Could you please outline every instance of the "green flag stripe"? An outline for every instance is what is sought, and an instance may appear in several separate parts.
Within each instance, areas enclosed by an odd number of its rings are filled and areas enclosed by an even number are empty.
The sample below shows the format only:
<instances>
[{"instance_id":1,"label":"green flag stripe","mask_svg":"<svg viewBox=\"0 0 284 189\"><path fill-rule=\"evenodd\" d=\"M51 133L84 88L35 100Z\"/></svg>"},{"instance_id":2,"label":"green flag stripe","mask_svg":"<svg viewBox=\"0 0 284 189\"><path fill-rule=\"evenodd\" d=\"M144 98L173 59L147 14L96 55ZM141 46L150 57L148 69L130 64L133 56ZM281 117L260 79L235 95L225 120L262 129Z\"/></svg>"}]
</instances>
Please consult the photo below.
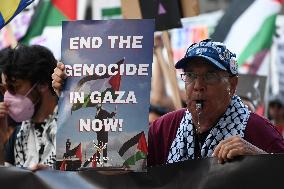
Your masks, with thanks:
<instances>
[{"instance_id":1,"label":"green flag stripe","mask_svg":"<svg viewBox=\"0 0 284 189\"><path fill-rule=\"evenodd\" d=\"M121 8L119 7L114 8L102 9L102 16L108 16L106 17L116 15L121 15Z\"/></svg>"},{"instance_id":2,"label":"green flag stripe","mask_svg":"<svg viewBox=\"0 0 284 189\"><path fill-rule=\"evenodd\" d=\"M22 40L20 41L24 44L28 45L30 40L31 39L42 34L43 30L46 26L61 26L62 24L62 20L67 20L67 18L59 12L59 10L54 7L50 1L41 1L39 4L33 17L29 28L26 34Z\"/></svg>"},{"instance_id":3,"label":"green flag stripe","mask_svg":"<svg viewBox=\"0 0 284 189\"><path fill-rule=\"evenodd\" d=\"M240 66L245 63L245 61L249 58L262 50L270 47L272 43L273 34L275 33L275 25L276 15L272 15L266 19L261 28L251 40L246 47L242 52L239 57L238 60L238 65Z\"/></svg>"},{"instance_id":4,"label":"green flag stripe","mask_svg":"<svg viewBox=\"0 0 284 189\"><path fill-rule=\"evenodd\" d=\"M91 95L90 94L84 98L84 104L81 106L84 108L86 108L88 105L90 101L90 97Z\"/></svg>"},{"instance_id":5,"label":"green flag stripe","mask_svg":"<svg viewBox=\"0 0 284 189\"><path fill-rule=\"evenodd\" d=\"M144 132L142 130L142 132L133 137L124 143L121 148L120 148L118 153L119 153L120 156L123 156L126 151L131 147L138 143L142 133Z\"/></svg>"},{"instance_id":6,"label":"green flag stripe","mask_svg":"<svg viewBox=\"0 0 284 189\"><path fill-rule=\"evenodd\" d=\"M141 151L138 151L136 154L128 158L123 164L124 165L135 165L136 162L142 159L146 159L146 154Z\"/></svg>"}]
</instances>

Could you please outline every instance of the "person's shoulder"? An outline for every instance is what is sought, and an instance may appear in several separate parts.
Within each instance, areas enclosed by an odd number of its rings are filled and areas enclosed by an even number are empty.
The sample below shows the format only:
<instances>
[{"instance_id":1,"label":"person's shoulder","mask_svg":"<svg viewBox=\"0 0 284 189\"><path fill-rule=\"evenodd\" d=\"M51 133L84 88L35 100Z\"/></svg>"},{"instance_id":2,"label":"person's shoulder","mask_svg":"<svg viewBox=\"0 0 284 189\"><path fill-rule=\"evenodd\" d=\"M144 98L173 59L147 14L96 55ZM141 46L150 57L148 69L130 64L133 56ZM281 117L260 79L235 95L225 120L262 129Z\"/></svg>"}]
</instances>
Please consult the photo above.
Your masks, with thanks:
<instances>
[{"instance_id":1,"label":"person's shoulder","mask_svg":"<svg viewBox=\"0 0 284 189\"><path fill-rule=\"evenodd\" d=\"M162 116L161 117L161 118L164 117L178 116L183 115L186 110L186 108L181 108L183 109L176 110L168 113Z\"/></svg>"},{"instance_id":2,"label":"person's shoulder","mask_svg":"<svg viewBox=\"0 0 284 189\"><path fill-rule=\"evenodd\" d=\"M269 153L283 153L284 151L284 142L283 137L277 130L273 124L263 117L254 113L251 113L248 122L245 132L245 136L244 137L247 141L260 148Z\"/></svg>"},{"instance_id":3,"label":"person's shoulder","mask_svg":"<svg viewBox=\"0 0 284 189\"><path fill-rule=\"evenodd\" d=\"M175 119L181 119L183 117L184 113L187 110L184 108L182 109L181 109L174 111L168 113L162 116L153 122L160 122L167 121Z\"/></svg>"},{"instance_id":4,"label":"person's shoulder","mask_svg":"<svg viewBox=\"0 0 284 189\"><path fill-rule=\"evenodd\" d=\"M282 138L281 134L280 134L269 120L255 113L251 113L247 124L246 131L246 136L250 138L250 137L254 138L261 137L261 138L263 137L268 139L268 136L273 136L272 139L275 137L278 138Z\"/></svg>"},{"instance_id":5,"label":"person's shoulder","mask_svg":"<svg viewBox=\"0 0 284 189\"><path fill-rule=\"evenodd\" d=\"M175 110L177 111L170 112L162 116L153 122L150 127L150 130L170 129L170 127L174 127L178 126L186 110L184 107L183 109Z\"/></svg>"},{"instance_id":6,"label":"person's shoulder","mask_svg":"<svg viewBox=\"0 0 284 189\"><path fill-rule=\"evenodd\" d=\"M249 116L248 124L256 125L260 126L267 125L272 126L272 124L269 120L264 117L261 116L257 114L252 112L251 114L250 112L250 118Z\"/></svg>"}]
</instances>

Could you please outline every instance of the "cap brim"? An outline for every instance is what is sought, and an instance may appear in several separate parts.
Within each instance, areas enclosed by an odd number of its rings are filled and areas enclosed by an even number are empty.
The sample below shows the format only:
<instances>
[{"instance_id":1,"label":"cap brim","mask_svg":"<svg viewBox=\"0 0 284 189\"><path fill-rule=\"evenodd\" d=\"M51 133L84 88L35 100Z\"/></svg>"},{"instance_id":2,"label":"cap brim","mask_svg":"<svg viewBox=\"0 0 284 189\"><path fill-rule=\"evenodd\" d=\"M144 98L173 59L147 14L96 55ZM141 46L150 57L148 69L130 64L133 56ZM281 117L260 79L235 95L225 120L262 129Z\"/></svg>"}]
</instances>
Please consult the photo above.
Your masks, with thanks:
<instances>
[{"instance_id":1,"label":"cap brim","mask_svg":"<svg viewBox=\"0 0 284 189\"><path fill-rule=\"evenodd\" d=\"M189 61L196 58L201 58L206 60L210 63L212 63L216 68L226 71L228 70L220 63L214 59L213 58L202 55L197 55L199 56L192 56L184 58L183 58L176 63L175 66L176 69L181 69L186 67L186 65L190 63Z\"/></svg>"}]
</instances>

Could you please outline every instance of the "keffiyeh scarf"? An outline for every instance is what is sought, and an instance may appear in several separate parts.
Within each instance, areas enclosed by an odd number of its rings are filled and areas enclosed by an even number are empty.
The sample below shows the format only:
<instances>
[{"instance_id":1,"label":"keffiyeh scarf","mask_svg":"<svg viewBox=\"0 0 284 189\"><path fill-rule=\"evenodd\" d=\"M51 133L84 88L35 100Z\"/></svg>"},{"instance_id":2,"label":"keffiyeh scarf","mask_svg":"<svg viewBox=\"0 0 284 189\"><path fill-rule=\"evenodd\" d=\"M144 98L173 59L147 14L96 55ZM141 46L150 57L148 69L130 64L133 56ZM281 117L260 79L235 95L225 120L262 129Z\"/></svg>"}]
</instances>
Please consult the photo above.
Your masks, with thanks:
<instances>
[{"instance_id":1,"label":"keffiyeh scarf","mask_svg":"<svg viewBox=\"0 0 284 189\"><path fill-rule=\"evenodd\" d=\"M55 157L56 138L57 122L56 124L57 118L57 106L52 114L46 119L44 121L41 125L36 125L42 127L40 130L35 128L35 124L30 120L22 122L21 128L17 134L15 144L14 150L15 158L15 165L19 167L29 167L35 164L43 164L47 165L52 166L56 160Z\"/></svg>"},{"instance_id":2,"label":"keffiyeh scarf","mask_svg":"<svg viewBox=\"0 0 284 189\"><path fill-rule=\"evenodd\" d=\"M250 113L247 107L243 103L238 96L234 95L232 98L231 102L226 111L224 115L220 118L218 123L211 129L204 143L201 148L201 158L211 157L214 150L221 140L223 140L231 136L237 135L243 138L244 137L244 133ZM192 121L192 117L191 113L187 110L181 122L179 127L175 138L171 146L168 157L167 163L171 163L190 159L194 159L195 155L194 153L195 145L195 140L196 140L194 128Z\"/></svg>"}]
</instances>

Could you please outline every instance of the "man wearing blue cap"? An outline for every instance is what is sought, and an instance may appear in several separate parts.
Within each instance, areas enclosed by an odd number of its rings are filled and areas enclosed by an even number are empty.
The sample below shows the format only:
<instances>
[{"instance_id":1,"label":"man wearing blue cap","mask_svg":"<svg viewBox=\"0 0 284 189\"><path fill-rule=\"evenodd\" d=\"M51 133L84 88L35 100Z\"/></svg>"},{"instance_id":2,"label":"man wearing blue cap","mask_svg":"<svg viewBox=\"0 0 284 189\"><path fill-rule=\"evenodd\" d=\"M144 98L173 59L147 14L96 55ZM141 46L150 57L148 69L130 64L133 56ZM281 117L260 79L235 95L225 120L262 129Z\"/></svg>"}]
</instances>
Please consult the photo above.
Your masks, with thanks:
<instances>
[{"instance_id":1,"label":"man wearing blue cap","mask_svg":"<svg viewBox=\"0 0 284 189\"><path fill-rule=\"evenodd\" d=\"M214 156L218 158L221 163L240 155L248 155L270 153L279 153L284 152L284 140L278 131L265 119L249 111L247 107L235 93L238 80L238 72L235 54L231 53L224 44L208 40L204 40L199 43L191 45L186 52L185 57L175 64L177 69L183 69L182 79L185 81L185 88L187 96L187 108L175 111L167 114L154 121L150 126L148 138L148 166L152 166L192 159L202 158ZM63 64L59 63L52 76L53 80L53 87L58 95L65 77Z\"/></svg>"},{"instance_id":2,"label":"man wearing blue cap","mask_svg":"<svg viewBox=\"0 0 284 189\"><path fill-rule=\"evenodd\" d=\"M238 72L236 60L236 55L229 51L224 44L212 41L208 39L195 44L191 45L182 59L176 63L176 68L185 71L181 75L185 84L187 108L175 111L164 116L153 122L149 129L148 158L148 166L170 163L191 159L210 157L214 156L218 158L219 162L223 162L240 155L250 155L270 153L279 153L284 152L284 142L282 137L267 120L249 111L247 107L235 93L238 80Z\"/></svg>"}]
</instances>

